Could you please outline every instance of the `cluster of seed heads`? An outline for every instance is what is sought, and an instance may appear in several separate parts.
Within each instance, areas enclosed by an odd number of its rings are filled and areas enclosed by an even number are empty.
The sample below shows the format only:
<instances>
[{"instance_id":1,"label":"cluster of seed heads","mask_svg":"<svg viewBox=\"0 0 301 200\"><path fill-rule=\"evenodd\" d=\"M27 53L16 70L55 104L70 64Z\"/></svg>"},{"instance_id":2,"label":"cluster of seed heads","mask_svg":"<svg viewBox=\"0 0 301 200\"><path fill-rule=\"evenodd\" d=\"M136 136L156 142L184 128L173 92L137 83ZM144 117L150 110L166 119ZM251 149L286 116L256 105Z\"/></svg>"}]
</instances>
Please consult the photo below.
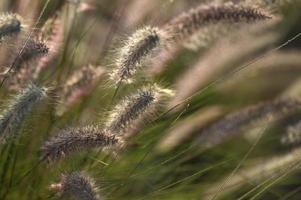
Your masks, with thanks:
<instances>
[{"instance_id":1,"label":"cluster of seed heads","mask_svg":"<svg viewBox=\"0 0 301 200\"><path fill-rule=\"evenodd\" d=\"M120 53L115 63L116 67L111 74L111 79L118 85L122 82L131 82L134 75L137 71L140 64L144 61L146 57L153 53L155 49L166 44L182 41L196 33L199 29L208 25L225 22L230 23L249 23L269 19L272 17L262 11L250 6L239 6L229 3L230 4L218 5L203 5L184 13L170 21L161 28L150 27L148 26L138 30L132 36L128 38L125 45L121 48Z\"/></svg>"},{"instance_id":2,"label":"cluster of seed heads","mask_svg":"<svg viewBox=\"0 0 301 200\"><path fill-rule=\"evenodd\" d=\"M101 199L99 195L98 194L98 189L96 186L95 181L84 172L75 171L75 172L63 174L61 175L61 179L59 183L54 184L50 185L50 188L59 192L61 196L72 196L78 200L99 200Z\"/></svg>"},{"instance_id":3,"label":"cluster of seed heads","mask_svg":"<svg viewBox=\"0 0 301 200\"><path fill-rule=\"evenodd\" d=\"M161 28L147 26L138 30L126 40L125 45L121 48L115 64L115 69L110 73L110 77L117 85L131 82L141 66L154 51L165 44L183 41L193 35L201 28L205 26L220 23L247 23L270 19L270 15L256 8L249 6L239 6L232 4L223 4L219 5L211 4L195 8L173 19ZM122 144L130 128L136 127L138 123L147 116L155 112L157 107L164 98L173 96L173 91L154 85L139 88L135 93L124 98L111 111L103 127L96 125L91 125L75 128L60 130L58 134L46 141L41 148L41 160L56 160L63 156L93 148L106 148ZM255 119L270 115L280 115L284 113L294 111L301 103L298 99L282 99L256 105L228 115L204 128L199 139L201 143L206 142L217 144L235 132L242 126L249 123ZM0 116L0 139L3 143L9 138L13 137L29 112L46 94L46 89L31 84L13 100ZM94 181L82 172L73 172L68 174L63 174L59 183L50 185L52 189L58 190L61 194L73 196L79 200L100 200ZM58 36L49 39L54 41L53 45L57 45L61 34L56 34L57 31L44 29L41 34L39 39L28 38L18 46L18 54L14 55L10 70L18 73L22 65L38 57L48 54L49 48L43 40L49 35ZM76 95L84 93L88 86L95 82L104 71L100 68L96 68L90 65L76 72L66 83L61 95L64 100L76 99ZM23 26L20 16L10 14L0 15L0 39L20 32ZM49 58L41 62L35 74L38 74ZM55 25L57 21L53 19L51 27ZM288 141L293 137L288 135Z\"/></svg>"}]
</instances>

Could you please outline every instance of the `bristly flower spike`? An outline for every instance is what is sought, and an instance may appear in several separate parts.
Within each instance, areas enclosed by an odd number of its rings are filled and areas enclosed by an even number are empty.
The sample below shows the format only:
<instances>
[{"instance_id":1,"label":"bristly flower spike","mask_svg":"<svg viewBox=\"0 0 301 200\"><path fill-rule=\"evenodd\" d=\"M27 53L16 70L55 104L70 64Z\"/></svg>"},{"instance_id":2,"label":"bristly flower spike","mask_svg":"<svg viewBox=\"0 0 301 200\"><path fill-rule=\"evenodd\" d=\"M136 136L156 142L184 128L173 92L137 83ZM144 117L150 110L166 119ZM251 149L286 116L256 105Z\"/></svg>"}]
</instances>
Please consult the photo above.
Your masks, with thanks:
<instances>
[{"instance_id":1,"label":"bristly flower spike","mask_svg":"<svg viewBox=\"0 0 301 200\"><path fill-rule=\"evenodd\" d=\"M6 70L1 74L4 78L2 82L7 78L11 78L11 79L7 84L10 89L20 89L32 76L33 75L32 68L28 66L24 67L24 64L28 63L45 55L48 54L49 49L43 41L37 40L31 38L29 39L24 39L15 51L10 60Z\"/></svg>"},{"instance_id":2,"label":"bristly flower spike","mask_svg":"<svg viewBox=\"0 0 301 200\"><path fill-rule=\"evenodd\" d=\"M130 37L126 40L125 44L121 49L115 64L116 68L112 70L110 75L111 79L115 82L117 86L122 82L130 83L132 80L132 78L137 71L140 66L147 57L152 54L157 47L161 44L161 32L156 28L148 26L138 30Z\"/></svg>"},{"instance_id":3,"label":"bristly flower spike","mask_svg":"<svg viewBox=\"0 0 301 200\"><path fill-rule=\"evenodd\" d=\"M226 4L218 5L213 4L207 5L202 5L196 8L194 8L186 12L175 18L165 25L162 29L166 34L170 42L176 42L184 39L191 36L195 33L202 27L209 24L214 24L220 22L234 22L232 23L241 22L253 22L272 18L271 16L256 8L249 6L234 5L233 3L224 3Z\"/></svg>"},{"instance_id":4,"label":"bristly flower spike","mask_svg":"<svg viewBox=\"0 0 301 200\"><path fill-rule=\"evenodd\" d=\"M44 143L41 149L41 161L46 159L50 161L61 158L60 157L69 155L72 153L79 152L87 149L96 148L104 148L109 147L122 142L119 138L111 134L105 132L97 126L92 126L88 126L76 128L71 128L60 131L58 135L52 137Z\"/></svg>"},{"instance_id":5,"label":"bristly flower spike","mask_svg":"<svg viewBox=\"0 0 301 200\"><path fill-rule=\"evenodd\" d=\"M29 40L25 39L22 44L21 44L17 53L13 59L12 65L13 71L18 71L23 63L25 63L31 61L31 60L47 54L49 50L49 49L43 41L37 40L30 38Z\"/></svg>"},{"instance_id":6,"label":"bristly flower spike","mask_svg":"<svg viewBox=\"0 0 301 200\"><path fill-rule=\"evenodd\" d=\"M107 131L113 134L123 134L127 129L136 125L142 119L148 115L153 113L162 100L169 97L173 95L172 90L162 88L155 84L153 85L144 87L138 90L136 93L125 98L118 104L113 109L109 115L107 123L105 125Z\"/></svg>"},{"instance_id":7,"label":"bristly flower spike","mask_svg":"<svg viewBox=\"0 0 301 200\"><path fill-rule=\"evenodd\" d=\"M14 98L0 116L0 142L4 143L8 140L7 139L11 138L17 133L18 129L23 121L27 115L28 111L29 113L35 105L46 96L47 89L38 87L32 84L31 84Z\"/></svg>"},{"instance_id":8,"label":"bristly flower spike","mask_svg":"<svg viewBox=\"0 0 301 200\"><path fill-rule=\"evenodd\" d=\"M50 189L55 190L56 190L63 196L67 195L75 197L78 200L99 200L101 199L99 195L98 194L98 189L96 186L95 181L84 172L75 171L75 172L63 174L61 175L61 179L59 183L53 184L50 185Z\"/></svg>"},{"instance_id":9,"label":"bristly flower spike","mask_svg":"<svg viewBox=\"0 0 301 200\"><path fill-rule=\"evenodd\" d=\"M21 32L23 26L21 17L15 14L1 14L0 17L0 42L4 38L8 36L12 36L12 35L20 33L20 30Z\"/></svg>"},{"instance_id":10,"label":"bristly flower spike","mask_svg":"<svg viewBox=\"0 0 301 200\"><path fill-rule=\"evenodd\" d=\"M231 113L211 124L207 127L202 130L198 139L199 143L205 148L213 146L218 144L232 137L239 132L239 130L249 124L250 124L256 120L263 119L270 121L281 118L285 115L293 113L300 109L301 103L300 99L290 98L282 98L267 102L262 102L252 106L247 107L241 110Z\"/></svg>"}]
</instances>

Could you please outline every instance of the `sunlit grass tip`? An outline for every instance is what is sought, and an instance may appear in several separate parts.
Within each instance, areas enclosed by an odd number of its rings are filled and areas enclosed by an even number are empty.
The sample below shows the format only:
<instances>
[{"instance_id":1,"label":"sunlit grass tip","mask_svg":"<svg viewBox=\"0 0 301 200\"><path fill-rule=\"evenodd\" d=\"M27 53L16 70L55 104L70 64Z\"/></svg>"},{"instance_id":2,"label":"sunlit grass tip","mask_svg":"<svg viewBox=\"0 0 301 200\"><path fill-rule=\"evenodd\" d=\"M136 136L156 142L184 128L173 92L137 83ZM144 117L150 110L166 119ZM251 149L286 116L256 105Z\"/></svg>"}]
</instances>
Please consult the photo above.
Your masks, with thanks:
<instances>
[{"instance_id":1,"label":"sunlit grass tip","mask_svg":"<svg viewBox=\"0 0 301 200\"><path fill-rule=\"evenodd\" d=\"M117 87L121 82L130 83L134 79L132 79L136 72L146 59L149 56L153 53L155 49L161 45L161 33L159 29L154 27L148 26L138 30L131 36L126 40L124 46L120 50L115 63L115 67L112 71L110 75L111 80L116 83Z\"/></svg>"},{"instance_id":2,"label":"sunlit grass tip","mask_svg":"<svg viewBox=\"0 0 301 200\"><path fill-rule=\"evenodd\" d=\"M136 126L139 121L149 115L153 114L153 113L163 100L170 97L174 94L172 90L160 87L156 84L152 85L146 86L138 90L133 94L126 97L119 103L113 108L108 117L108 119L105 125L107 131L113 134L121 134L125 132L129 128Z\"/></svg>"},{"instance_id":3,"label":"sunlit grass tip","mask_svg":"<svg viewBox=\"0 0 301 200\"><path fill-rule=\"evenodd\" d=\"M41 149L41 159L44 160L46 159L50 161L66 156L70 155L71 153L80 152L88 149L97 148L104 148L112 146L122 141L115 136L105 132L97 126L89 125L89 126L74 128L64 129L60 131L57 135L52 137L45 142L44 143Z\"/></svg>"}]
</instances>

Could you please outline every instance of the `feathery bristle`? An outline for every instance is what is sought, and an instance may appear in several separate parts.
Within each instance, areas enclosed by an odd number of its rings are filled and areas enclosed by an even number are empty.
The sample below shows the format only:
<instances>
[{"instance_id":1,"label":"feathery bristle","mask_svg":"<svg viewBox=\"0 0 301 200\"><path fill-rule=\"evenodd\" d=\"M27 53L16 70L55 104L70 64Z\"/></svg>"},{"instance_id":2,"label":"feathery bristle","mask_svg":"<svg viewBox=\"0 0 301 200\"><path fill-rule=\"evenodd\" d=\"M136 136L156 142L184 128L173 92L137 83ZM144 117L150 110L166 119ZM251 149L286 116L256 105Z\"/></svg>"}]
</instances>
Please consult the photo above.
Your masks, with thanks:
<instances>
[{"instance_id":1,"label":"feathery bristle","mask_svg":"<svg viewBox=\"0 0 301 200\"><path fill-rule=\"evenodd\" d=\"M4 142L9 138L13 137L17 130L20 125L25 118L27 114L34 106L38 102L44 97L46 96L46 89L44 88L40 88L32 84L31 84L14 98L8 106L8 108L4 110L2 114L0 116L0 139L3 143Z\"/></svg>"},{"instance_id":2,"label":"feathery bristle","mask_svg":"<svg viewBox=\"0 0 301 200\"><path fill-rule=\"evenodd\" d=\"M284 99L278 99L271 102L265 102L252 106L246 108L227 115L218 121L213 123L206 128L202 130L198 139L199 143L206 146L210 146L218 144L230 138L239 131L242 127L251 123L252 122L261 118L269 117L274 118L278 118L282 116L287 113L291 113L296 111L301 105L301 101L298 99L282 98Z\"/></svg>"},{"instance_id":3,"label":"feathery bristle","mask_svg":"<svg viewBox=\"0 0 301 200\"><path fill-rule=\"evenodd\" d=\"M247 5L253 5L257 7L262 8L268 11L273 14L281 14L282 10L283 7L289 5L293 5L295 3L294 0L244 0L244 3Z\"/></svg>"},{"instance_id":4,"label":"feathery bristle","mask_svg":"<svg viewBox=\"0 0 301 200\"><path fill-rule=\"evenodd\" d=\"M160 32L157 28L149 27L145 27L135 32L132 36L127 39L125 46L121 48L120 53L117 59L116 63L116 67L111 74L111 78L117 85L122 82L131 82L133 76L136 72L143 61L148 56L154 51L154 49L160 45L161 37Z\"/></svg>"},{"instance_id":5,"label":"feathery bristle","mask_svg":"<svg viewBox=\"0 0 301 200\"><path fill-rule=\"evenodd\" d=\"M54 184L50 185L50 189L58 190L61 195L65 195L72 196L79 200L100 200L100 196L98 194L98 190L96 186L95 181L84 172L75 171L75 172L63 174L61 175L61 179L59 183Z\"/></svg>"},{"instance_id":6,"label":"feathery bristle","mask_svg":"<svg viewBox=\"0 0 301 200\"><path fill-rule=\"evenodd\" d=\"M192 9L185 13L177 17L168 23L162 28L164 32L166 32L170 41L178 41L191 36L200 28L206 25L210 24L214 24L222 21L235 23L240 22L252 22L271 18L270 16L263 12L253 7L247 6L242 6L236 5L229 3L221 5L202 5L196 8Z\"/></svg>"},{"instance_id":7,"label":"feathery bristle","mask_svg":"<svg viewBox=\"0 0 301 200\"><path fill-rule=\"evenodd\" d=\"M147 115L152 113L155 108L160 100L165 97L172 95L172 91L167 89L163 89L155 85L154 85L140 89L134 94L126 98L119 104L115 106L108 118L109 119L105 126L108 131L113 134L120 134L124 132L129 128L136 125L136 123Z\"/></svg>"},{"instance_id":8,"label":"feathery bristle","mask_svg":"<svg viewBox=\"0 0 301 200\"><path fill-rule=\"evenodd\" d=\"M218 22L220 23L215 23L201 28L188 39L184 41L184 47L188 49L192 49L192 50L196 51L200 49L210 48L215 42L219 41L219 39L226 37L234 31L236 30L240 30L242 28L247 29L247 27L248 23L240 22L241 23L222 22Z\"/></svg>"},{"instance_id":9,"label":"feathery bristle","mask_svg":"<svg viewBox=\"0 0 301 200\"><path fill-rule=\"evenodd\" d=\"M84 126L86 127L72 128L60 131L58 135L50 138L49 140L45 142L41 149L42 156L41 157L42 160L46 159L50 160L54 160L59 158L62 156L68 155L72 153L81 151L86 149L97 148L103 148L111 146L116 144L120 142L118 138L111 134L108 134L100 129L99 127L95 126Z\"/></svg>"},{"instance_id":10,"label":"feathery bristle","mask_svg":"<svg viewBox=\"0 0 301 200\"><path fill-rule=\"evenodd\" d=\"M0 40L4 38L5 37L10 36L12 35L20 32L22 28L22 22L21 17L15 14L1 14L0 17Z\"/></svg>"}]
</instances>

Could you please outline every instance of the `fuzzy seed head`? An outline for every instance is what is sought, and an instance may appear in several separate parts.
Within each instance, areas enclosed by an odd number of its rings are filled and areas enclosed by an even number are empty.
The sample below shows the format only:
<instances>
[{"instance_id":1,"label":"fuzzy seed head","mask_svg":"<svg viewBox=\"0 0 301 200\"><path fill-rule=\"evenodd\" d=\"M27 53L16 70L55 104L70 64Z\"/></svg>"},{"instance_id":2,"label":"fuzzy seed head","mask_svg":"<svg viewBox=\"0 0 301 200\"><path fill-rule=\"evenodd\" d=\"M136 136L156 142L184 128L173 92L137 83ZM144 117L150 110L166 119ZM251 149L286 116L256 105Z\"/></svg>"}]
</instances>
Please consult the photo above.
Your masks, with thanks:
<instances>
[{"instance_id":1,"label":"fuzzy seed head","mask_svg":"<svg viewBox=\"0 0 301 200\"><path fill-rule=\"evenodd\" d=\"M122 102L115 107L109 116L109 120L106 124L106 128L110 133L115 134L120 134L126 131L130 127L135 126L137 122L144 118L147 115L152 113L160 101L166 97L170 97L173 93L170 89L164 89L156 85L145 87L140 89L134 94L125 98Z\"/></svg>"},{"instance_id":2,"label":"fuzzy seed head","mask_svg":"<svg viewBox=\"0 0 301 200\"><path fill-rule=\"evenodd\" d=\"M22 45L20 45L19 49L17 52L17 53L13 59L12 66L14 67L14 71L18 71L23 63L25 63L31 61L31 60L45 55L48 53L49 49L43 41L35 40L30 38L30 39L23 41Z\"/></svg>"},{"instance_id":3,"label":"fuzzy seed head","mask_svg":"<svg viewBox=\"0 0 301 200\"><path fill-rule=\"evenodd\" d=\"M111 79L118 84L122 82L131 82L133 76L137 71L140 66L147 56L148 56L153 52L155 48L159 46L161 38L159 30L156 28L150 27L146 27L135 32L132 36L128 38L125 44L121 49L120 53L116 61L116 69L113 70L111 74Z\"/></svg>"},{"instance_id":4,"label":"fuzzy seed head","mask_svg":"<svg viewBox=\"0 0 301 200\"><path fill-rule=\"evenodd\" d=\"M163 27L163 31L169 34L168 40L173 41L179 41L191 36L201 28L207 25L211 25L220 22L229 22L233 23L244 22L248 23L268 19L272 17L263 12L253 7L247 6L235 5L231 3L226 3L222 5L202 5L196 8L194 8L183 14L177 17L168 23Z\"/></svg>"},{"instance_id":5,"label":"fuzzy seed head","mask_svg":"<svg viewBox=\"0 0 301 200\"><path fill-rule=\"evenodd\" d=\"M21 17L15 14L1 14L0 17L0 40L4 38L5 37L10 36L12 35L20 32L22 28L22 22Z\"/></svg>"},{"instance_id":6,"label":"fuzzy seed head","mask_svg":"<svg viewBox=\"0 0 301 200\"><path fill-rule=\"evenodd\" d=\"M58 190L61 194L62 195L74 196L77 200L99 200L101 199L99 195L98 194L98 190L96 186L95 181L91 178L85 173L76 171L71 173L62 174L61 177L60 183L54 184L53 184L49 187L52 189Z\"/></svg>"},{"instance_id":7,"label":"fuzzy seed head","mask_svg":"<svg viewBox=\"0 0 301 200\"><path fill-rule=\"evenodd\" d=\"M31 84L14 98L0 116L0 141L2 142L6 142L6 140L14 136L14 135L29 111L42 99L47 96L46 91L47 93L47 89L38 87L32 84Z\"/></svg>"},{"instance_id":8,"label":"fuzzy seed head","mask_svg":"<svg viewBox=\"0 0 301 200\"><path fill-rule=\"evenodd\" d=\"M300 99L283 98L285 99L277 99L273 101L269 102L265 102L257 104L227 115L219 120L213 123L207 127L203 129L200 135L199 140L200 143L209 146L218 144L227 139L232 137L235 134L243 127L259 119L277 119L286 114L294 112L298 109L300 109L301 103Z\"/></svg>"},{"instance_id":9,"label":"fuzzy seed head","mask_svg":"<svg viewBox=\"0 0 301 200\"><path fill-rule=\"evenodd\" d=\"M41 159L55 160L62 156L66 156L70 154L88 149L95 148L102 148L109 147L116 144L121 141L113 135L106 133L96 126L84 126L86 127L75 128L71 128L64 130L60 131L58 135L51 138L45 142L41 149L42 154Z\"/></svg>"}]
</instances>

